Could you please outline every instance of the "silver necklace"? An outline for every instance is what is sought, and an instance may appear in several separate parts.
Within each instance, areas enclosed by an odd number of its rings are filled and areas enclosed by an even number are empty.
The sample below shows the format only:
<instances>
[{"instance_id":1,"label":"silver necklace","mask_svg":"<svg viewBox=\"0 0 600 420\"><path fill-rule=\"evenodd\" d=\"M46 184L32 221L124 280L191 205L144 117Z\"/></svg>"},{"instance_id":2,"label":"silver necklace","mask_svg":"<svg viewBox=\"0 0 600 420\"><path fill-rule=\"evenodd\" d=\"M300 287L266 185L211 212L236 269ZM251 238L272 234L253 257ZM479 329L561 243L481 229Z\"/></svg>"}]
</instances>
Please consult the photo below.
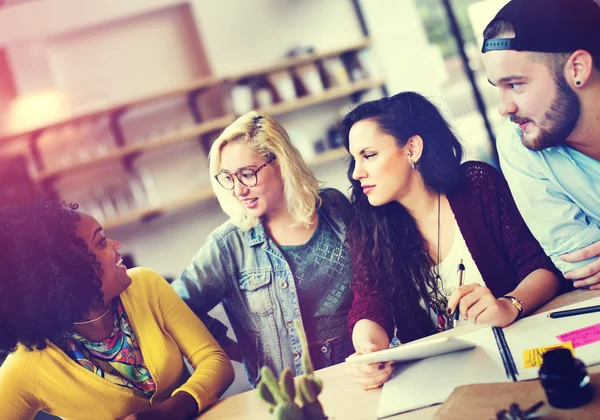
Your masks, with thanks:
<instances>
[{"instance_id":1,"label":"silver necklace","mask_svg":"<svg viewBox=\"0 0 600 420\"><path fill-rule=\"evenodd\" d=\"M438 192L438 215L437 238L437 263L435 271L435 275L436 283L441 294L446 298L450 296L454 293L455 289L454 287L445 288L443 281L440 275L440 263L441 255L440 257L441 248L440 244L441 240L441 205L440 192Z\"/></svg>"},{"instance_id":2,"label":"silver necklace","mask_svg":"<svg viewBox=\"0 0 600 420\"><path fill-rule=\"evenodd\" d=\"M436 281L440 282L441 280L439 273L440 267L439 269L440 261L440 233L441 219L440 215L441 211L440 212L441 207L440 202L440 194L438 191L438 202L437 233L437 263L435 272Z\"/></svg>"}]
</instances>

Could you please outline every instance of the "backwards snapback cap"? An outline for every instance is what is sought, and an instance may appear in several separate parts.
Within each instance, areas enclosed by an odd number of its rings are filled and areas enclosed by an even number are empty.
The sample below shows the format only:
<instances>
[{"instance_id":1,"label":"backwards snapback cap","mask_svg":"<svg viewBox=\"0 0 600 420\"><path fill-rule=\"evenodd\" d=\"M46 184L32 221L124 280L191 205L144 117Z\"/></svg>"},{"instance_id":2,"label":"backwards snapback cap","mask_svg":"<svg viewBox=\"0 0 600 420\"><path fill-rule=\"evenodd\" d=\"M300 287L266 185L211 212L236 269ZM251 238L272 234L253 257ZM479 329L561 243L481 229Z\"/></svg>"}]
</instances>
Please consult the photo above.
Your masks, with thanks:
<instances>
[{"instance_id":1,"label":"backwards snapback cap","mask_svg":"<svg viewBox=\"0 0 600 420\"><path fill-rule=\"evenodd\" d=\"M484 40L482 53L495 50L509 50L554 53L568 53L581 49L594 53L600 52L600 0L510 0L498 13L489 25L498 20L505 20L512 24L515 34L515 38L497 38Z\"/></svg>"}]
</instances>

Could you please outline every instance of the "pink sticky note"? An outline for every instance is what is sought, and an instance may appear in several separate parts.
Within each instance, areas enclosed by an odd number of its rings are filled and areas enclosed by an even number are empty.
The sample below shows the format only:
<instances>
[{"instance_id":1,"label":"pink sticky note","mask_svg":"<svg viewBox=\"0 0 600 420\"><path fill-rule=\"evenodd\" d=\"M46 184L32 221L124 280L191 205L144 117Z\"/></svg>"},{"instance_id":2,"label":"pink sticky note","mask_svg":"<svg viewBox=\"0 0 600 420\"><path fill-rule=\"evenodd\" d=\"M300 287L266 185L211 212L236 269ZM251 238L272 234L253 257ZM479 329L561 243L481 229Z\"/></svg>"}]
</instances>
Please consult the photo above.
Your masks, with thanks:
<instances>
[{"instance_id":1,"label":"pink sticky note","mask_svg":"<svg viewBox=\"0 0 600 420\"><path fill-rule=\"evenodd\" d=\"M588 344L593 343L600 341L600 324L596 324L591 326L569 332L556 336L562 342L567 342L571 341L574 348L577 348Z\"/></svg>"}]
</instances>

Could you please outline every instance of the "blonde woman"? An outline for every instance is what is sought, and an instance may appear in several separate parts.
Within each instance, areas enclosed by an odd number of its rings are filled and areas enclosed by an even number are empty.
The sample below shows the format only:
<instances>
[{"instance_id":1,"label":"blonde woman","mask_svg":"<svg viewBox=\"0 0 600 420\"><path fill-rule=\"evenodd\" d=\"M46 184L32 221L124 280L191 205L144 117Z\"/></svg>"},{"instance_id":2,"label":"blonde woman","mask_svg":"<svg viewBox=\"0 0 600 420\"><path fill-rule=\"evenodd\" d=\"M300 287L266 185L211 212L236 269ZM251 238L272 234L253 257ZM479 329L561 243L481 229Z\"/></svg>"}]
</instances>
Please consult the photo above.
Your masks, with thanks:
<instances>
[{"instance_id":1,"label":"blonde woman","mask_svg":"<svg viewBox=\"0 0 600 420\"><path fill-rule=\"evenodd\" d=\"M268 365L277 373L287 366L297 375L304 373L300 361L301 350L296 324L305 330L309 343L309 351L315 368L323 368L343 361L353 350L347 327L347 318L351 303L350 281L351 277L350 255L345 240L350 203L342 193L333 189L319 190L319 185L282 126L266 115L251 112L239 118L222 133L212 146L209 157L212 184L222 208L230 219L210 234L203 246L173 286L178 293L204 322L232 359L243 362L251 385L256 387L261 366ZM226 327L206 313L222 301L237 338L235 343L226 336Z\"/></svg>"}]
</instances>

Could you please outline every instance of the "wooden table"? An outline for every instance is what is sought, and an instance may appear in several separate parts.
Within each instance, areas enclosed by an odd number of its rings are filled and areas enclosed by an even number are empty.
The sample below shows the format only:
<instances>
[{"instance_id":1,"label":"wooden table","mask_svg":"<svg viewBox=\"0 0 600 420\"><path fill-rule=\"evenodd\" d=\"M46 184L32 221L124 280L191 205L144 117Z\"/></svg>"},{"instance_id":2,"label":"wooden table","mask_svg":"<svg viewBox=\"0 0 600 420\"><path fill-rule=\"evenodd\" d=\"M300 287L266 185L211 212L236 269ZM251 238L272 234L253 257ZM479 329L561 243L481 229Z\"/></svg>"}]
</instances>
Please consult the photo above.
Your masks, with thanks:
<instances>
[{"instance_id":1,"label":"wooden table","mask_svg":"<svg viewBox=\"0 0 600 420\"><path fill-rule=\"evenodd\" d=\"M360 387L352 383L345 364L340 364L316 372L316 376L322 379L324 383L323 391L319 397L327 415L335 420L361 419L359 420L375 419L381 392L381 388L374 390L365 391ZM261 401L255 391L249 391L225 399L218 402L210 409L197 418L203 420L241 419L248 420L269 419L266 404ZM600 296L600 290L577 290L557 297L539 309L535 313L543 312ZM437 405L390 417L390 419L413 420L430 419L440 407ZM454 335L463 334L482 327L479 326L467 326L455 331L451 330L441 333L447 335ZM590 372L600 372L600 366L596 366L589 369Z\"/></svg>"}]
</instances>

